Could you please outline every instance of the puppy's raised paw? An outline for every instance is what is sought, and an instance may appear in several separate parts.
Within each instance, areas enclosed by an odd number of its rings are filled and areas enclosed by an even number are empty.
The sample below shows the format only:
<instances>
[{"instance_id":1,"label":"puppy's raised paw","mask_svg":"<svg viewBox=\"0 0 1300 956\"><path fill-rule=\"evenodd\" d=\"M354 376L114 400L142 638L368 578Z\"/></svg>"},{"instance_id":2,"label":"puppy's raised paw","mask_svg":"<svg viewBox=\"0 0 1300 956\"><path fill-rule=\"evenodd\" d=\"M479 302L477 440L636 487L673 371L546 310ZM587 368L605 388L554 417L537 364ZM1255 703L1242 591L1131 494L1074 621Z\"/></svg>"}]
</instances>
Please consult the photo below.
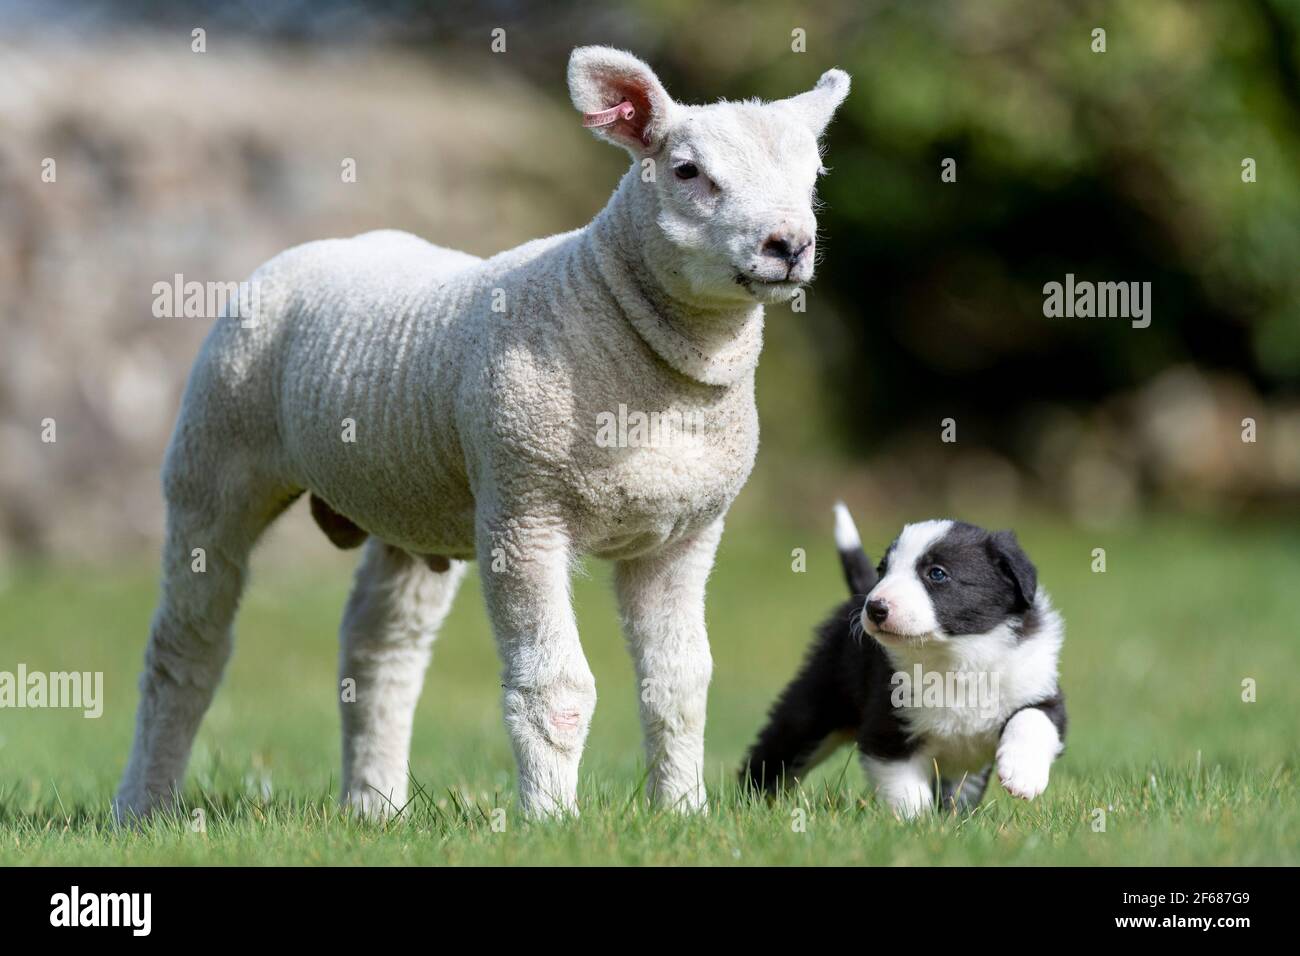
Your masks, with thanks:
<instances>
[{"instance_id":1,"label":"puppy's raised paw","mask_svg":"<svg viewBox=\"0 0 1300 956\"><path fill-rule=\"evenodd\" d=\"M1022 799L1031 800L1043 793L1048 786L1051 762L1050 757L1020 748L1004 746L999 748L997 755L997 767L999 778L1004 788L1009 794Z\"/></svg>"},{"instance_id":2,"label":"puppy's raised paw","mask_svg":"<svg viewBox=\"0 0 1300 956\"><path fill-rule=\"evenodd\" d=\"M1028 708L1014 715L1005 727L996 755L997 770L1004 789L1015 797L1031 800L1043 793L1048 784L1051 765L1060 748L1060 738L1055 726L1040 709Z\"/></svg>"}]
</instances>

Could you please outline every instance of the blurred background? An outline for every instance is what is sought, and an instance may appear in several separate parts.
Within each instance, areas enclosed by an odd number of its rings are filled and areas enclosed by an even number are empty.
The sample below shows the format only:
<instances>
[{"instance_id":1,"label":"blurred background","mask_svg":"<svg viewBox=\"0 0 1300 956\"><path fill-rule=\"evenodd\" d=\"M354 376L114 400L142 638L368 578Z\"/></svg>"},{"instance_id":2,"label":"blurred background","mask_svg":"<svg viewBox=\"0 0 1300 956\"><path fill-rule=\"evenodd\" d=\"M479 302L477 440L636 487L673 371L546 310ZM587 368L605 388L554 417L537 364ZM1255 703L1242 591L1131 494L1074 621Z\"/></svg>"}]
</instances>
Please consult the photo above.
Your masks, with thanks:
<instances>
[{"instance_id":1,"label":"blurred background","mask_svg":"<svg viewBox=\"0 0 1300 956\"><path fill-rule=\"evenodd\" d=\"M1300 492L1300 6L1278 0L1119 3L957 2L719 3L305 2L0 2L0 546L7 557L102 557L155 546L162 522L156 474L188 367L207 322L151 318L154 281L239 281L273 253L304 240L393 226L482 255L586 222L608 197L626 158L580 130L563 81L568 50L588 41L620 45L646 58L679 100L793 95L835 64L853 73L853 92L828 134L823 263L804 314L772 309L758 388L765 441L754 483L738 505L822 523L828 499L845 494L860 510L1016 518L1028 508L1103 528L1154 509L1225 515L1294 513ZM1151 282L1152 325L1140 330L1121 319L1044 318L1042 286L1069 273L1082 280ZM57 420L57 443L39 441L44 418ZM956 420L956 443L940 442L942 419ZM940 182L943 159L956 159L957 182ZM1245 417L1257 421L1257 443L1240 441ZM356 183L342 182L342 159L356 159ZM1094 28L1106 29L1106 53L1092 52ZM1245 157L1256 161L1257 182L1241 181ZM57 182L42 181L44 159L56 160ZM192 52L194 28L205 30L206 53ZM492 30L505 30L505 52L492 52Z\"/></svg>"},{"instance_id":2,"label":"blurred background","mask_svg":"<svg viewBox=\"0 0 1300 956\"><path fill-rule=\"evenodd\" d=\"M581 129L563 81L569 49L584 42L620 45L647 60L680 101L787 96L809 88L830 65L850 70L854 88L827 134L821 264L804 313L770 309L757 387L763 437L755 472L733 509L710 587L709 622L715 662L709 721L709 780L728 778L819 619L844 596L829 530L831 502L847 499L876 557L905 521L944 515L1016 529L1070 625L1062 676L1071 708L1071 742L1042 812L1074 822L1069 853L1016 824L930 848L950 861L1103 862L1274 861L1294 853L1300 530L1300 7L1290 0L905 2L901 0L472 3L245 0L211 3L0 0L0 669L103 671L106 701L102 721L67 711L0 711L0 856L22 854L65 806L105 807L130 742L139 663L154 602L163 510L157 473L188 370L209 322L151 317L156 281L238 282L276 252L302 241L394 226L481 255L586 223L606 201L628 158ZM190 781L207 793L327 795L337 784L335 633L355 556L332 550L299 504L280 520L256 556L230 673L199 736ZM512 786L513 759L501 723L495 653L472 575L445 630L421 705L411 767L417 780L488 799ZM640 781L635 676L622 650L605 568L597 562L574 586L580 625L601 695L583 771L625 803ZM1045 318L1042 287L1071 273L1080 280L1152 283L1150 327L1119 318ZM1094 840L1087 816L1098 805L1119 813L1118 840ZM1170 769L1219 788L1227 803L1206 803L1200 783L1169 789ZM867 844L829 838L799 853L863 852ZM132 859L97 844L89 860ZM956 183L940 181L943 160L956 160Z\"/></svg>"}]
</instances>

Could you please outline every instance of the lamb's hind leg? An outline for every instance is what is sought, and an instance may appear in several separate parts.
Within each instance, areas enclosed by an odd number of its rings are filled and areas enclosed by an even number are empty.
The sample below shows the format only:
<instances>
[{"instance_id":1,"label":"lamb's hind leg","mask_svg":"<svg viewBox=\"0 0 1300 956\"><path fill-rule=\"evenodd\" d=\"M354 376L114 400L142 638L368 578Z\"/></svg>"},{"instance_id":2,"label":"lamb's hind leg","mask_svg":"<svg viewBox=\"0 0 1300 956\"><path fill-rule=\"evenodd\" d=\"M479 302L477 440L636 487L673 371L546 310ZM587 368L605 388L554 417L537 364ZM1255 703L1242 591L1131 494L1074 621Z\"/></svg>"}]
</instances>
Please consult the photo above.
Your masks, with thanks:
<instances>
[{"instance_id":1,"label":"lamb's hind leg","mask_svg":"<svg viewBox=\"0 0 1300 956\"><path fill-rule=\"evenodd\" d=\"M143 817L155 809L169 804L180 788L197 728L211 701L232 648L231 624L245 581L248 552L267 525L293 500L294 492L226 470L214 482L183 468L173 469L165 481L168 505L166 539L163 556L161 600L153 618L141 684L133 748L113 806L120 821ZM168 455L173 462L191 458L183 448Z\"/></svg>"},{"instance_id":2,"label":"lamb's hind leg","mask_svg":"<svg viewBox=\"0 0 1300 956\"><path fill-rule=\"evenodd\" d=\"M369 539L344 616L341 632L340 676L340 704L343 732L343 802L373 816L386 816L405 804L408 788L408 763L413 717L436 635L446 616L465 569L464 562L423 560L373 538Z\"/></svg>"}]
</instances>

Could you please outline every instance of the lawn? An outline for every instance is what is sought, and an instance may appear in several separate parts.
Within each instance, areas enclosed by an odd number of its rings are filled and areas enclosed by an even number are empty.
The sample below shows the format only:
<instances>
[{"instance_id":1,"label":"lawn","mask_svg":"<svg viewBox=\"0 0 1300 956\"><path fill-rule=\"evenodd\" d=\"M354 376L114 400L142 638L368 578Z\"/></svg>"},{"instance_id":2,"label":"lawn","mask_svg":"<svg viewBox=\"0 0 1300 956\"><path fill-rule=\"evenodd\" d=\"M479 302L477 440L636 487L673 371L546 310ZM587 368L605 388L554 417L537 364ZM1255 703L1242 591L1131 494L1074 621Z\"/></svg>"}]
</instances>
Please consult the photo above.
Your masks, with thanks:
<instances>
[{"instance_id":1,"label":"lawn","mask_svg":"<svg viewBox=\"0 0 1300 956\"><path fill-rule=\"evenodd\" d=\"M238 621L236 654L195 748L184 798L204 813L205 829L171 818L138 831L115 831L106 810L129 746L139 665L155 593L154 570L141 560L110 567L18 567L0 585L0 671L103 671L105 710L97 720L70 710L0 710L0 864L456 864L570 863L667 864L1294 864L1300 861L1300 809L1296 796L1300 655L1300 536L1270 523L1159 519L1120 531L1083 531L1050 518L1021 524L1020 536L1069 623L1062 673L1071 715L1071 736L1045 796L1028 805L993 788L976 813L899 823L871 798L852 753L843 750L798 791L770 805L743 800L732 784L734 770L774 694L795 668L812 626L843 592L827 529L783 530L755 510L732 520L710 588L709 617L715 662L707 742L712 811L692 819L648 811L639 796L642 768L633 673L620 643L606 566L594 561L575 587L584 642L601 694L583 767L580 819L528 825L512 806L513 760L500 716L496 660L476 582L468 583L439 642L417 719L411 766L415 796L400 820L382 825L353 821L335 808L339 771L335 632L349 577L340 562L254 561L254 580ZM875 554L897 529L884 521L862 529ZM791 571L791 550L807 549L807 572ZM1096 547L1106 548L1106 573L1091 570ZM1245 679L1256 681L1256 701L1241 699Z\"/></svg>"}]
</instances>

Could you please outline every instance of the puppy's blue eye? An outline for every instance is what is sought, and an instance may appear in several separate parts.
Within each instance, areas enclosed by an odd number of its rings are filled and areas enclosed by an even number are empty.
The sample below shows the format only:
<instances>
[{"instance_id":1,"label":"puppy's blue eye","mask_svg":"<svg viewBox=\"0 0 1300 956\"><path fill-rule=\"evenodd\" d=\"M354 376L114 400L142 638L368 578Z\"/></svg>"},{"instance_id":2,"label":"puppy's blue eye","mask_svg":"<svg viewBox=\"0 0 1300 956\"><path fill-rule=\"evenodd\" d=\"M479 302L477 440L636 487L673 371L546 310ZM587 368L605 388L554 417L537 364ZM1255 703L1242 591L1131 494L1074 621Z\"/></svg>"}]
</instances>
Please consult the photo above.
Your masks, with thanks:
<instances>
[{"instance_id":1,"label":"puppy's blue eye","mask_svg":"<svg viewBox=\"0 0 1300 956\"><path fill-rule=\"evenodd\" d=\"M947 580L949 576L945 570L938 566L934 566L926 573L929 580L935 583L941 583Z\"/></svg>"}]
</instances>

